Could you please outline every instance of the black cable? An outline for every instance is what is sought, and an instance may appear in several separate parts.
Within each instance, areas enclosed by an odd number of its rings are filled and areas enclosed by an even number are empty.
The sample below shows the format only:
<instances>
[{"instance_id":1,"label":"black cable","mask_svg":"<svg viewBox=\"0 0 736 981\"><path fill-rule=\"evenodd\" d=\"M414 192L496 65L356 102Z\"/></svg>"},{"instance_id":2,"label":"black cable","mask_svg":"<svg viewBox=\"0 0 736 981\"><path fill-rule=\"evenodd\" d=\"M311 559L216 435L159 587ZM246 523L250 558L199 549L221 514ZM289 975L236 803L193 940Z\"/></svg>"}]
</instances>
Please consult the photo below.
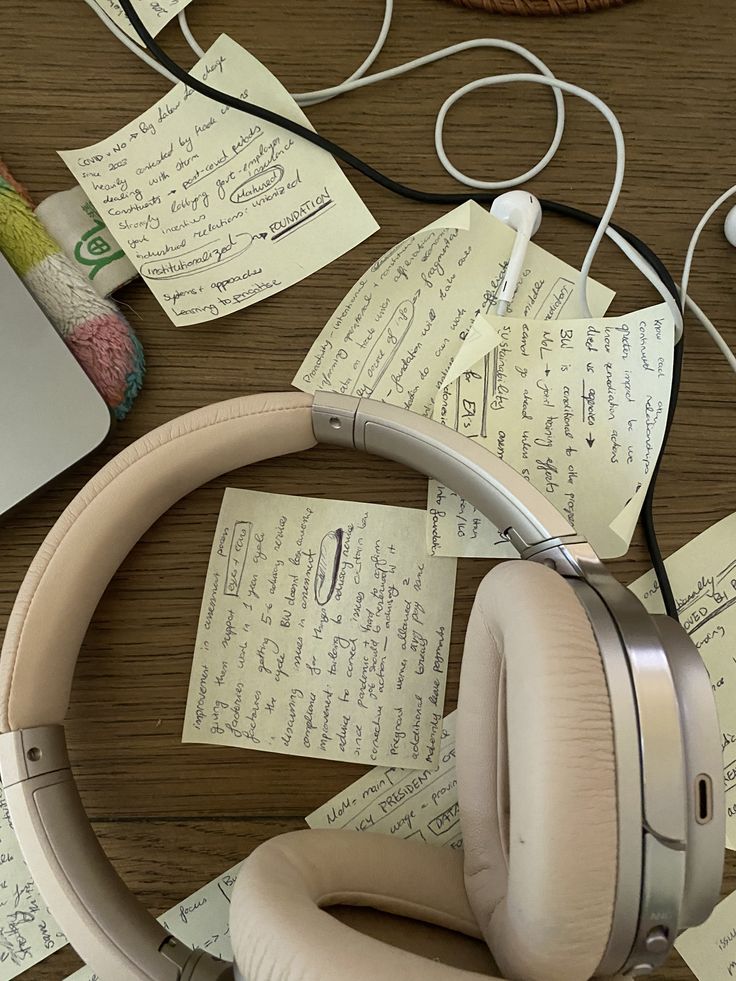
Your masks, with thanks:
<instances>
[{"instance_id":1,"label":"black cable","mask_svg":"<svg viewBox=\"0 0 736 981\"><path fill-rule=\"evenodd\" d=\"M667 615L679 621L678 607L660 550L654 523L653 506L655 488L661 464L666 448L677 405L684 357L684 335L674 347L670 401L664 435L660 451L655 464L642 509L642 522L645 540L660 589L662 599Z\"/></svg>"},{"instance_id":2,"label":"black cable","mask_svg":"<svg viewBox=\"0 0 736 981\"><path fill-rule=\"evenodd\" d=\"M392 193L420 202L447 205L458 205L472 200L485 204L491 204L498 194L491 192L425 192L390 178L336 143L307 127L276 112L214 88L196 78L171 58L158 44L142 22L130 0L119 0L120 5L146 48L174 76L193 90L217 102L273 124L321 148ZM678 398L683 356L683 339L675 345L669 408L662 442L642 509L642 519L645 538L667 615L678 620L677 606L659 547L654 523L653 508L655 485L671 428ZM634 234L615 224L610 225L650 264L679 305L679 292L672 277L660 258ZM599 226L600 218L579 209L553 201L539 199L544 212L571 218L594 227Z\"/></svg>"}]
</instances>

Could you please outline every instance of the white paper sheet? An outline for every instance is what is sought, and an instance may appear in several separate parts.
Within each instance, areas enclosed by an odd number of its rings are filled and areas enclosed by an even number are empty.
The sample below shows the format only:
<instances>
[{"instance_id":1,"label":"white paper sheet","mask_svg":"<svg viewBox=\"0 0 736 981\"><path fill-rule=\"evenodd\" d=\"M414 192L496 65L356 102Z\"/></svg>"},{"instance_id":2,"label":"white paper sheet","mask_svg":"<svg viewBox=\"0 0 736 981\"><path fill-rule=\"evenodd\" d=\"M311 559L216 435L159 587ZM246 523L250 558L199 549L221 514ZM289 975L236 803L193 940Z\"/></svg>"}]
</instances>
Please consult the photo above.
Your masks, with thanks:
<instances>
[{"instance_id":1,"label":"white paper sheet","mask_svg":"<svg viewBox=\"0 0 736 981\"><path fill-rule=\"evenodd\" d=\"M84 149L59 153L175 325L202 323L245 308L296 283L334 260L375 232L377 224L333 158L319 148L277 127L216 103L179 83L158 103L110 137ZM257 102L309 127L310 123L280 82L256 59L227 36L222 34L192 70L193 76L227 92Z\"/></svg>"},{"instance_id":2,"label":"white paper sheet","mask_svg":"<svg viewBox=\"0 0 736 981\"><path fill-rule=\"evenodd\" d=\"M183 736L185 742L215 743L289 754L420 768L437 766L454 594L456 560L427 558L423 542L424 514L421 510L270 494L228 489L224 496L208 570L192 669Z\"/></svg>"},{"instance_id":3,"label":"white paper sheet","mask_svg":"<svg viewBox=\"0 0 736 981\"><path fill-rule=\"evenodd\" d=\"M376 261L347 295L316 340L292 382L297 388L309 392L324 390L369 397L432 416L436 397L446 376L478 314L487 314L493 307L516 234L473 201L463 205L398 244ZM512 315L552 320L572 308L578 273L571 267L531 242L518 289L511 307ZM615 294L592 280L589 285L589 300L594 315L605 312Z\"/></svg>"}]
</instances>

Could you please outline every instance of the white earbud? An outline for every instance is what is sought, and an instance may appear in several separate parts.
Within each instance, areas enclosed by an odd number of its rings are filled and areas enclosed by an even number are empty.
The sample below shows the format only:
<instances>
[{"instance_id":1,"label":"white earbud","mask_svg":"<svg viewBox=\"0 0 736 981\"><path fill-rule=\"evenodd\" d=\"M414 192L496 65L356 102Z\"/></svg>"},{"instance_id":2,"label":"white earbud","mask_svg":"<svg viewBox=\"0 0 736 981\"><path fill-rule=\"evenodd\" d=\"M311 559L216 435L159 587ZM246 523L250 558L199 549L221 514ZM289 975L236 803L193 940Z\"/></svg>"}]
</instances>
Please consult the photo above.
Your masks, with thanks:
<instances>
[{"instance_id":1,"label":"white earbud","mask_svg":"<svg viewBox=\"0 0 736 981\"><path fill-rule=\"evenodd\" d=\"M491 203L490 214L516 230L517 234L509 260L499 294L497 306L497 312L500 316L506 313L515 293L522 271L529 242L540 226L542 218L542 210L539 200L527 191L515 190L500 195Z\"/></svg>"},{"instance_id":2,"label":"white earbud","mask_svg":"<svg viewBox=\"0 0 736 981\"><path fill-rule=\"evenodd\" d=\"M732 246L736 247L736 207L733 207L728 213L724 222L724 233L727 240Z\"/></svg>"}]
</instances>

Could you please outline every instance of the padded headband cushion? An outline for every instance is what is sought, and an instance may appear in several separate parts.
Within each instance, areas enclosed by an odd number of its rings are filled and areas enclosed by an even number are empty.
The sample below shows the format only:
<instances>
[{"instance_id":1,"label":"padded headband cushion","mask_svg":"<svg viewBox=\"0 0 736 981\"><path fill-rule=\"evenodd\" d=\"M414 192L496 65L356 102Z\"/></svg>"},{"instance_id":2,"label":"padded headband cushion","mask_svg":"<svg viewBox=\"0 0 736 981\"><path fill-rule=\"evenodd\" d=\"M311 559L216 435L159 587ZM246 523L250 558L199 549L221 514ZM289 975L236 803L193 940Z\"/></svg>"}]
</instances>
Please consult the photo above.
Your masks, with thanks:
<instances>
[{"instance_id":1,"label":"padded headband cushion","mask_svg":"<svg viewBox=\"0 0 736 981\"><path fill-rule=\"evenodd\" d=\"M478 591L466 634L457 717L457 772L468 898L500 969L507 977L535 981L582 981L592 976L605 952L611 927L617 871L617 810L611 708L601 658L587 615L568 582L540 563L504 562L485 577Z\"/></svg>"},{"instance_id":2,"label":"padded headband cushion","mask_svg":"<svg viewBox=\"0 0 736 981\"><path fill-rule=\"evenodd\" d=\"M230 930L235 962L242 977L255 981L372 981L396 979L403 981L489 981L490 974L449 966L453 958L429 959L352 929L326 912L324 908L341 904L375 909L442 927L453 932L449 938L467 942L456 934L479 938L480 933L465 895L461 855L455 851L384 835L338 830L307 830L282 835L263 844L244 861L231 898Z\"/></svg>"},{"instance_id":3,"label":"padded headband cushion","mask_svg":"<svg viewBox=\"0 0 736 981\"><path fill-rule=\"evenodd\" d=\"M73 674L80 647L97 603L119 565L144 532L179 499L216 476L257 461L306 449L315 444L311 421L311 396L300 393L278 393L237 398L203 408L173 420L136 441L104 467L81 491L56 522L28 570L9 619L0 659L0 732L32 726L63 723L67 708Z\"/></svg>"}]
</instances>

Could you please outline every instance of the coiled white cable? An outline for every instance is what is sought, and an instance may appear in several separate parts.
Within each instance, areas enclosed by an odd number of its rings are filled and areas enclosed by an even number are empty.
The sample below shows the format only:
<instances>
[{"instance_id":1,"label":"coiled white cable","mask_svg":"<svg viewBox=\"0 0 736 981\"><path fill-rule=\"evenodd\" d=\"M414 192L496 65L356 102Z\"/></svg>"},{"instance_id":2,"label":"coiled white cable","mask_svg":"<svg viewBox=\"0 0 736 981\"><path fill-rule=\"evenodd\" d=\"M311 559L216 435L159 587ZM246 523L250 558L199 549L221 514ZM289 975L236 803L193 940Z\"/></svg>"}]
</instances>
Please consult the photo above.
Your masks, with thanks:
<instances>
[{"instance_id":1,"label":"coiled white cable","mask_svg":"<svg viewBox=\"0 0 736 981\"><path fill-rule=\"evenodd\" d=\"M509 41L486 38L475 38L440 50L389 69L364 77L360 73L366 63L346 81L319 91L297 94L293 98L302 105L313 105L365 86L397 77L434 61L477 48L501 48L523 57L551 81L557 112L555 131L548 150L535 166L523 174L503 181L483 181L466 175L451 162L445 149L443 136L445 119L452 106L467 93L484 86L527 80L544 84L540 77L517 74L499 75L473 81L452 93L440 108L435 125L435 147L441 164L450 175L466 186L486 191L495 191L519 186L537 175L546 167L559 148L565 126L565 113L562 91L567 91L591 102L605 117L613 132L616 145L616 169L613 188L606 210L591 243L580 273L581 296L584 316L590 316L586 298L588 275L603 235L607 234L662 296L673 314L678 340L682 332L682 315L672 295L649 265L628 243L609 226L623 182L625 159L623 135L617 117L607 104L584 89L557 87L555 76L545 63L528 49ZM178 19L187 40L191 35L185 13L181 11ZM371 58L377 54L384 41L380 37L371 53ZM190 46L195 53L202 50L196 42ZM386 7L389 12L392 0L388 0Z\"/></svg>"},{"instance_id":2,"label":"coiled white cable","mask_svg":"<svg viewBox=\"0 0 736 981\"><path fill-rule=\"evenodd\" d=\"M452 93L440 109L435 128L435 143L438 156L448 173L467 186L494 191L519 186L541 173L557 152L564 132L565 113L562 91L579 96L599 110L611 126L616 146L616 166L612 188L604 214L587 251L580 273L580 301L583 316L590 316L587 301L587 281L594 258L603 236L607 234L657 290L673 312L678 340L682 330L682 318L679 308L660 279L645 260L609 226L624 180L625 150L622 131L616 116L605 102L581 87L557 79L545 63L523 46L500 39L474 39L444 48L398 66L368 76L364 75L382 49L389 29L394 0L386 0L385 14L380 33L370 53L358 69L344 82L325 89L295 94L295 101L304 106L313 105L365 86L396 77L433 62L475 48L492 48L510 51L527 60L541 74L512 73L476 80ZM533 167L518 176L498 181L482 181L465 174L454 166L447 155L443 144L443 126L448 110L465 94L480 87L521 81L547 85L553 89L556 112L555 130L547 151ZM95 0L84 0L116 37L147 64L175 83L176 78L127 35L98 5ZM185 13L180 11L179 22L185 39L197 56L202 57L204 52L192 34Z\"/></svg>"},{"instance_id":3,"label":"coiled white cable","mask_svg":"<svg viewBox=\"0 0 736 981\"><path fill-rule=\"evenodd\" d=\"M373 64L383 48L389 32L393 11L393 0L385 0L385 6L384 17L380 31L372 49L361 65L346 79L346 83L353 81L364 76L367 71ZM301 106L306 107L330 100L334 96L324 90L304 93L298 93L293 96L296 102ZM185 10L180 12L180 21L186 22Z\"/></svg>"},{"instance_id":4,"label":"coiled white cable","mask_svg":"<svg viewBox=\"0 0 736 981\"><path fill-rule=\"evenodd\" d=\"M292 93L292 98L302 107L314 105L369 85L395 78L432 63L472 49L491 48L508 51L521 57L549 79L555 79L554 74L545 63L532 52L519 44L501 39L479 38L455 44L394 67L366 76L365 72L373 63L383 47L390 26L393 0L386 0L386 12L380 33L369 55L358 69L345 81L324 89L301 93ZM469 186L485 190L502 190L518 186L541 173L556 154L563 136L565 119L564 101L560 90L555 88L556 125L550 145L540 161L524 173L508 179L496 181L479 181L460 172L447 158L442 141L444 117L453 97L451 96L440 111L443 122L435 129L437 154L445 169L459 181ZM183 33L192 50L200 58L205 52L194 38L188 24L185 11L181 11L178 16ZM459 89L454 98L460 98L464 91Z\"/></svg>"},{"instance_id":5,"label":"coiled white cable","mask_svg":"<svg viewBox=\"0 0 736 981\"><path fill-rule=\"evenodd\" d=\"M384 16L380 31L372 49L362 63L345 81L347 83L363 76L373 64L383 48L389 32L393 11L393 0L385 0L385 7ZM330 89L326 90L292 94L298 105L305 107L329 100L339 93ZM186 12L183 8L178 15L178 21L183 35L192 51L201 59L206 53L193 36L186 16Z\"/></svg>"},{"instance_id":6,"label":"coiled white cable","mask_svg":"<svg viewBox=\"0 0 736 981\"><path fill-rule=\"evenodd\" d=\"M384 19L380 33L372 50L361 66L344 82L322 90L292 94L295 101L302 106L313 105L336 97L365 85L394 78L430 63L475 48L489 47L506 49L526 59L543 74L554 79L553 73L543 61L523 46L497 39L473 39L453 45L395 67L363 78L365 71L372 65L382 48L388 33L393 7L393 0L386 0ZM547 151L537 164L523 175L503 181L490 182L474 179L456 168L447 155L443 139L444 122L448 111L465 93L492 82L482 79L471 83L451 94L440 109L435 126L435 146L438 157L443 166L456 180L468 186L483 190L500 190L518 186L540 173L554 156L558 149L563 135L565 118L563 96L559 90L554 90L557 115L553 138ZM683 327L682 313L672 295L649 264L616 230L610 228L610 216L602 221L603 231L596 242L592 243L581 272L580 282L586 285L589 272L602 235L606 234L663 298L671 313L675 324L675 339L679 342ZM204 56L204 51L193 36L186 18L186 13L183 9L178 16L181 30L191 49L200 58ZM609 106L602 102L607 112L606 117L614 133L619 121ZM621 159L621 180L625 162ZM511 76L504 76L505 80L511 81ZM364 81L354 84L358 78Z\"/></svg>"},{"instance_id":7,"label":"coiled white cable","mask_svg":"<svg viewBox=\"0 0 736 981\"><path fill-rule=\"evenodd\" d=\"M492 48L505 50L518 55L527 61L542 74L552 80L556 77L543 61L523 46L500 39L473 39L447 47L386 70L365 77L365 72L373 63L383 47L390 26L393 0L386 0L386 11L380 33L370 53L359 68L347 79L338 85L310 92L291 94L300 106L314 105L365 86L400 76L421 67L465 51L480 48ZM550 145L541 159L523 174L505 180L481 182L461 173L447 159L440 141L437 151L441 161L447 160L447 168L450 173L467 186L482 188L486 190L502 190L518 186L541 173L557 152L563 135L565 119L564 103L561 92L553 91L556 111L556 125ZM120 28L98 4L96 0L84 0L117 39L145 63L176 84L178 80ZM185 38L193 52L200 58L205 53L192 34L184 11L180 11L178 19Z\"/></svg>"}]
</instances>

